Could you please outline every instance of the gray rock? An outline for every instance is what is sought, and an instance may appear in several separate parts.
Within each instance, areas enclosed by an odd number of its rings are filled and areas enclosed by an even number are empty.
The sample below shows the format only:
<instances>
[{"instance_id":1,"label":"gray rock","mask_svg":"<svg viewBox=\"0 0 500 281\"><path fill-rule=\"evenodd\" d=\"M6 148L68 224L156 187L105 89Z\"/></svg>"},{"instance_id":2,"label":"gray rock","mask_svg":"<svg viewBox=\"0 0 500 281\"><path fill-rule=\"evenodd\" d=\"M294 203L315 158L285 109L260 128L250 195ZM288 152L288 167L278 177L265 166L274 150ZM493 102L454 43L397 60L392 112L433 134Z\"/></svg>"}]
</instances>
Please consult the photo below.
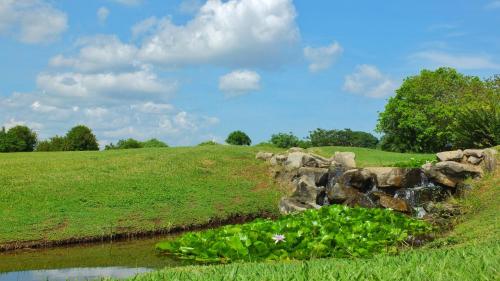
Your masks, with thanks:
<instances>
[{"instance_id":1,"label":"gray rock","mask_svg":"<svg viewBox=\"0 0 500 281\"><path fill-rule=\"evenodd\" d=\"M256 156L256 159L267 161L271 159L274 155L274 153L264 152L258 152Z\"/></svg>"},{"instance_id":2,"label":"gray rock","mask_svg":"<svg viewBox=\"0 0 500 281\"><path fill-rule=\"evenodd\" d=\"M440 162L441 161L461 161L464 155L463 151L461 150L457 150L455 151L450 151L440 152L436 154L436 155Z\"/></svg>"},{"instance_id":3,"label":"gray rock","mask_svg":"<svg viewBox=\"0 0 500 281\"><path fill-rule=\"evenodd\" d=\"M467 164L458 163L453 161L445 161L441 162L437 162L435 166L438 171L448 176L456 178L463 179L471 177L474 178L482 176L483 172L481 168L473 165Z\"/></svg>"},{"instance_id":4,"label":"gray rock","mask_svg":"<svg viewBox=\"0 0 500 281\"><path fill-rule=\"evenodd\" d=\"M377 204L367 195L363 193L358 193L357 196L350 198L343 203L345 205L352 207L374 208L376 208Z\"/></svg>"},{"instance_id":5,"label":"gray rock","mask_svg":"<svg viewBox=\"0 0 500 281\"><path fill-rule=\"evenodd\" d=\"M326 194L328 199L330 203L335 204L341 204L350 199L354 199L354 198L359 196L360 192L357 190L351 187L346 187L338 183L333 186L334 187L328 188L327 189Z\"/></svg>"},{"instance_id":6,"label":"gray rock","mask_svg":"<svg viewBox=\"0 0 500 281\"><path fill-rule=\"evenodd\" d=\"M282 214L288 214L292 213L301 212L311 208L311 206L301 203L296 200L292 198L282 198L279 204L279 209Z\"/></svg>"},{"instance_id":7,"label":"gray rock","mask_svg":"<svg viewBox=\"0 0 500 281\"><path fill-rule=\"evenodd\" d=\"M364 169L371 173L374 177L375 175L377 187L382 189L387 188L407 188L415 186L421 182L421 170L419 169L402 168L388 167L370 167Z\"/></svg>"},{"instance_id":8,"label":"gray rock","mask_svg":"<svg viewBox=\"0 0 500 281\"><path fill-rule=\"evenodd\" d=\"M316 186L326 186L328 179L328 169L324 168L305 167L301 167L300 169L299 167L298 174L301 176L305 176L315 183Z\"/></svg>"},{"instance_id":9,"label":"gray rock","mask_svg":"<svg viewBox=\"0 0 500 281\"><path fill-rule=\"evenodd\" d=\"M486 171L491 173L495 171L497 167L497 154L498 154L497 150L489 148L484 150L484 159L482 165L485 170Z\"/></svg>"},{"instance_id":10,"label":"gray rock","mask_svg":"<svg viewBox=\"0 0 500 281\"><path fill-rule=\"evenodd\" d=\"M463 152L465 156L473 156L477 158L482 158L484 155L484 150L480 149L467 149L463 151Z\"/></svg>"},{"instance_id":11,"label":"gray rock","mask_svg":"<svg viewBox=\"0 0 500 281\"><path fill-rule=\"evenodd\" d=\"M479 158L475 156L470 156L467 158L467 162L471 164L476 165L480 164L480 163L482 160L482 158Z\"/></svg>"},{"instance_id":12,"label":"gray rock","mask_svg":"<svg viewBox=\"0 0 500 281\"><path fill-rule=\"evenodd\" d=\"M304 158L306 155L305 153L301 152L291 152L293 153L289 153L287 159L284 164L286 168L290 170L295 169L299 169L297 168L303 167L304 162Z\"/></svg>"},{"instance_id":13,"label":"gray rock","mask_svg":"<svg viewBox=\"0 0 500 281\"><path fill-rule=\"evenodd\" d=\"M334 161L339 164L342 165L348 169L356 168L355 155L353 152L335 152L335 154L333 158Z\"/></svg>"},{"instance_id":14,"label":"gray rock","mask_svg":"<svg viewBox=\"0 0 500 281\"><path fill-rule=\"evenodd\" d=\"M389 195L382 192L375 192L371 195L378 198L377 199L379 205L384 208L388 208L392 209L396 211L409 213L412 210L410 206L406 200L399 198L394 197Z\"/></svg>"},{"instance_id":15,"label":"gray rock","mask_svg":"<svg viewBox=\"0 0 500 281\"><path fill-rule=\"evenodd\" d=\"M271 165L277 166L278 165L284 165L287 159L287 156L285 155L277 154L279 155L274 155L270 160Z\"/></svg>"},{"instance_id":16,"label":"gray rock","mask_svg":"<svg viewBox=\"0 0 500 281\"><path fill-rule=\"evenodd\" d=\"M376 184L376 180L374 175L369 171L365 169L352 169L345 172L342 176L340 180L341 184L347 187L354 187L360 191L365 192L371 190Z\"/></svg>"},{"instance_id":17,"label":"gray rock","mask_svg":"<svg viewBox=\"0 0 500 281\"><path fill-rule=\"evenodd\" d=\"M313 180L306 176L303 176L296 180L296 189L292 196L292 197L305 204L315 204L321 198L321 194L325 192L325 188L320 186L321 187L316 186Z\"/></svg>"}]
</instances>

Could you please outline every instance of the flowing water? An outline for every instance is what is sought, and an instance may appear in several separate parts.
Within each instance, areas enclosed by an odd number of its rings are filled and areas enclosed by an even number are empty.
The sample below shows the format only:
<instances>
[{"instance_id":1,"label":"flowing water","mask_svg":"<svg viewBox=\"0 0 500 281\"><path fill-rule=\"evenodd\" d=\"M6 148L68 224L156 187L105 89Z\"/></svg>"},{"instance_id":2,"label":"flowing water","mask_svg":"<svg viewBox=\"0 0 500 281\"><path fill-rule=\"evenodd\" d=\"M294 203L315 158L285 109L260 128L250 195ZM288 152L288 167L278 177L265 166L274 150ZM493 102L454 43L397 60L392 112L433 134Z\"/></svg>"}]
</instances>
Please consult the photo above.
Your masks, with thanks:
<instances>
[{"instance_id":1,"label":"flowing water","mask_svg":"<svg viewBox=\"0 0 500 281\"><path fill-rule=\"evenodd\" d=\"M0 281L31 281L48 280L52 281L75 280L89 280L106 277L122 278L131 277L137 274L168 266L179 266L183 263L168 257L158 255L154 248L156 243L172 237L162 237L95 244L32 250L22 250L0 253Z\"/></svg>"}]
</instances>

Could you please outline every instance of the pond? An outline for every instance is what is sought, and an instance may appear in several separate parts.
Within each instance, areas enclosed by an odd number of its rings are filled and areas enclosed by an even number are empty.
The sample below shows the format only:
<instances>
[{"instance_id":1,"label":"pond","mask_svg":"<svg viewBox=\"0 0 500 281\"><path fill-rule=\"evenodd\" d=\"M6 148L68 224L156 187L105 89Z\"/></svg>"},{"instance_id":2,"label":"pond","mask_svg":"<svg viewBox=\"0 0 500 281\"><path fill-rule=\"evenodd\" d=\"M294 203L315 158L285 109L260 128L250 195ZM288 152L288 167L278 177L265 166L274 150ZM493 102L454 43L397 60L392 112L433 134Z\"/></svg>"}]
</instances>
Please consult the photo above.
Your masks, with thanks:
<instances>
[{"instance_id":1,"label":"pond","mask_svg":"<svg viewBox=\"0 0 500 281\"><path fill-rule=\"evenodd\" d=\"M75 280L86 280L104 277L126 278L141 273L169 266L178 266L183 265L180 261L158 255L154 247L157 242L163 241L173 236L162 236L151 238L94 244L78 245L46 249L22 250L0 253L0 281L31 281L48 280L52 281Z\"/></svg>"}]
</instances>

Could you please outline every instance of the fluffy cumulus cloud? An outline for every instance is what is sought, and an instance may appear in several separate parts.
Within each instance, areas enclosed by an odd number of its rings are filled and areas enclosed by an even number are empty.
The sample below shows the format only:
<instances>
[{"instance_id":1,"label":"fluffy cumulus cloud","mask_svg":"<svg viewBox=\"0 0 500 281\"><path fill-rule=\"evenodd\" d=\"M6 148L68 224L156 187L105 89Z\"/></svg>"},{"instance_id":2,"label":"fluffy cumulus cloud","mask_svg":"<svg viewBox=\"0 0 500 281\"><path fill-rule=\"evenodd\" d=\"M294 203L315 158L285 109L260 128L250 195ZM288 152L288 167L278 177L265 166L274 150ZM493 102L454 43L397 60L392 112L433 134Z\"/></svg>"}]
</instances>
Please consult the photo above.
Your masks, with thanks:
<instances>
[{"instance_id":1,"label":"fluffy cumulus cloud","mask_svg":"<svg viewBox=\"0 0 500 281\"><path fill-rule=\"evenodd\" d=\"M100 23L105 23L110 13L109 9L105 7L100 7L97 11L97 16Z\"/></svg>"},{"instance_id":2,"label":"fluffy cumulus cloud","mask_svg":"<svg viewBox=\"0 0 500 281\"><path fill-rule=\"evenodd\" d=\"M222 76L219 80L219 89L223 92L228 96L236 96L245 94L254 91L258 91L260 88L260 75L256 72L248 70L237 70Z\"/></svg>"},{"instance_id":3,"label":"fluffy cumulus cloud","mask_svg":"<svg viewBox=\"0 0 500 281\"><path fill-rule=\"evenodd\" d=\"M227 1L215 0L208 0L200 9L194 18L184 25L176 25L167 17L156 21L147 34L143 34L144 38L139 54L140 59L151 63L169 65L201 64L206 63L211 64L235 66L270 66L283 61L283 57L291 46L299 39L299 33L295 23L296 12L291 0L231 0ZM147 19L149 24L155 21Z\"/></svg>"},{"instance_id":4,"label":"fluffy cumulus cloud","mask_svg":"<svg viewBox=\"0 0 500 281\"><path fill-rule=\"evenodd\" d=\"M42 0L2 0L0 3L0 34L11 36L22 42L30 44L51 42L55 40L67 29L68 25L67 15L63 12L55 8L47 2Z\"/></svg>"},{"instance_id":5,"label":"fluffy cumulus cloud","mask_svg":"<svg viewBox=\"0 0 500 281\"><path fill-rule=\"evenodd\" d=\"M308 46L304 48L304 56L309 63L309 70L312 72L318 72L330 68L336 60L342 53L343 49L339 43L335 42L330 45L322 47L314 48Z\"/></svg>"},{"instance_id":6,"label":"fluffy cumulus cloud","mask_svg":"<svg viewBox=\"0 0 500 281\"><path fill-rule=\"evenodd\" d=\"M485 69L500 69L500 63L495 62L490 56L484 55L462 54L451 54L446 52L440 51L435 51L431 50L427 51L418 52L409 57L410 59L418 63L424 63L429 66L434 67L446 66L464 70Z\"/></svg>"},{"instance_id":7,"label":"fluffy cumulus cloud","mask_svg":"<svg viewBox=\"0 0 500 281\"><path fill-rule=\"evenodd\" d=\"M398 85L390 78L382 73L376 66L363 64L356 67L356 71L351 74L346 76L343 88L345 91L356 94L362 95L373 98L381 98L392 94Z\"/></svg>"}]
</instances>

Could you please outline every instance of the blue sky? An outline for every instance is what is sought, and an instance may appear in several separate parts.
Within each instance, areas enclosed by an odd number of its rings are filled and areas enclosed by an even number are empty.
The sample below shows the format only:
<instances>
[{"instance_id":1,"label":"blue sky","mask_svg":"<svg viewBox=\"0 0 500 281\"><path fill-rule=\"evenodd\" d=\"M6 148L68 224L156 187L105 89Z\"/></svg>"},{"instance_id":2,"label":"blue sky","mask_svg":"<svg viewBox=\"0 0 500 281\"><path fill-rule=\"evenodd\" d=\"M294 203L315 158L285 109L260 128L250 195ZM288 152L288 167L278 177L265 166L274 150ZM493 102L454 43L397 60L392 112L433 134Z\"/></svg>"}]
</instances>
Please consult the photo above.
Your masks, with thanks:
<instances>
[{"instance_id":1,"label":"blue sky","mask_svg":"<svg viewBox=\"0 0 500 281\"><path fill-rule=\"evenodd\" d=\"M0 124L9 127L22 123L34 128L42 139L65 132L75 124L86 124L92 128L102 144L130 137L143 140L154 137L161 139L172 145L192 145L210 139L222 142L231 130L241 129L248 133L255 143L267 140L272 133L290 131L302 137L315 128L339 129L348 128L373 132L378 114L405 77L416 74L423 68L434 69L440 66L456 67L460 72L484 78L500 73L500 0L386 1L229 0L180 0L176 1L122 0L55 1L43 0L0 0Z\"/></svg>"}]
</instances>

